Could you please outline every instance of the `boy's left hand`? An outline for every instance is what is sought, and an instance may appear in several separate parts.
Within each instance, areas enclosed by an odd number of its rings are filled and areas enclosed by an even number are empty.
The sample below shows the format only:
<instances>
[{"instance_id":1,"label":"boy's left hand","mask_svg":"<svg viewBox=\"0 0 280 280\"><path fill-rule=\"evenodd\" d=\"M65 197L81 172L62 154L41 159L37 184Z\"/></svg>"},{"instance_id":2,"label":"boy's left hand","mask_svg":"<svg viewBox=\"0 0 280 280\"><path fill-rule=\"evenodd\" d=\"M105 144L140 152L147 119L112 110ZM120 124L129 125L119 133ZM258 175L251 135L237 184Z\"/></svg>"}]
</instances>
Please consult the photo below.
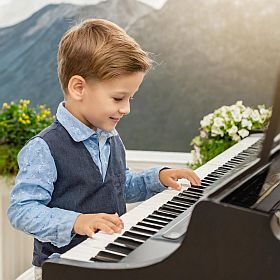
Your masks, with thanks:
<instances>
[{"instance_id":1,"label":"boy's left hand","mask_svg":"<svg viewBox=\"0 0 280 280\"><path fill-rule=\"evenodd\" d=\"M184 178L190 181L191 184L194 185L200 186L201 182L199 178L195 173L194 171L188 168L184 168L180 169L162 169L159 173L159 178L161 182L164 186L173 188L174 189L179 190L181 189L181 185L177 183L177 180L180 179Z\"/></svg>"}]
</instances>

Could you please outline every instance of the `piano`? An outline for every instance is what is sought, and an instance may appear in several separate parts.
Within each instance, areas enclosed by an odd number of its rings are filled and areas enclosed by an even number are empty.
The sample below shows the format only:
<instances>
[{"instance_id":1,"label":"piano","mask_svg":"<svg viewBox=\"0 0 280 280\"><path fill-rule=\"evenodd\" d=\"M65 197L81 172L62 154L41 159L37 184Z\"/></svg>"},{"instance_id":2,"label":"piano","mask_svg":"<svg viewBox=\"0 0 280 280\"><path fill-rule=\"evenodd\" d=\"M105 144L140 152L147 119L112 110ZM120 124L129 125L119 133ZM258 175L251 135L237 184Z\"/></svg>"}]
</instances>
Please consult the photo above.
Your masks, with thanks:
<instances>
[{"instance_id":1,"label":"piano","mask_svg":"<svg viewBox=\"0 0 280 280\"><path fill-rule=\"evenodd\" d=\"M252 134L196 170L202 181L201 187L190 186L187 181L181 180L182 190L178 191L168 189L154 196L133 209L122 216L124 223L124 228L121 233L110 235L100 232L63 254L60 258L47 260L43 265L43 280L66 279L98 279L107 280L115 278L125 280L160 279L164 280L177 279L224 279L233 280L279 279L278 267L280 260L280 134L278 123L280 112L280 80L279 78L273 105L273 112L268 129L265 134Z\"/></svg>"}]
</instances>

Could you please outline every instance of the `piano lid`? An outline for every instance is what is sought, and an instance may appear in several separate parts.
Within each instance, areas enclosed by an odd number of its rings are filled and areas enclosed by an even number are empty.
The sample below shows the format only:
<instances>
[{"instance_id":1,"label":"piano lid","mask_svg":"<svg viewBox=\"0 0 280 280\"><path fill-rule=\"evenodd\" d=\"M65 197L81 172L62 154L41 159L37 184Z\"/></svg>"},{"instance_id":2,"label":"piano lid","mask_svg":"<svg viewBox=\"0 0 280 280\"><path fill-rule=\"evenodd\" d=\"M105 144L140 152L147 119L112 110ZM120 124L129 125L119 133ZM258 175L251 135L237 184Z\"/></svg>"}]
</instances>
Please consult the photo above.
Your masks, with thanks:
<instances>
[{"instance_id":1,"label":"piano lid","mask_svg":"<svg viewBox=\"0 0 280 280\"><path fill-rule=\"evenodd\" d=\"M276 152L279 151L280 147L280 126L279 122L280 110L280 71L278 77L277 81L273 100L272 113L268 128L265 134L265 140L264 138L262 149L259 156L260 160L259 164L261 165L265 165Z\"/></svg>"},{"instance_id":2,"label":"piano lid","mask_svg":"<svg viewBox=\"0 0 280 280\"><path fill-rule=\"evenodd\" d=\"M280 72L279 72L274 95L272 110L272 114L267 131L265 132L265 136L256 161L250 162L239 170L238 174L234 175L231 181L223 186L219 191L223 193L223 189L226 194L221 201L239 206L258 209L262 211L269 212L278 207L280 200L280 191L278 196L278 189L280 190L280 161L279 156L275 156L279 154L280 146L280 125L279 121L280 111ZM230 192L226 192L227 188L231 190Z\"/></svg>"}]
</instances>

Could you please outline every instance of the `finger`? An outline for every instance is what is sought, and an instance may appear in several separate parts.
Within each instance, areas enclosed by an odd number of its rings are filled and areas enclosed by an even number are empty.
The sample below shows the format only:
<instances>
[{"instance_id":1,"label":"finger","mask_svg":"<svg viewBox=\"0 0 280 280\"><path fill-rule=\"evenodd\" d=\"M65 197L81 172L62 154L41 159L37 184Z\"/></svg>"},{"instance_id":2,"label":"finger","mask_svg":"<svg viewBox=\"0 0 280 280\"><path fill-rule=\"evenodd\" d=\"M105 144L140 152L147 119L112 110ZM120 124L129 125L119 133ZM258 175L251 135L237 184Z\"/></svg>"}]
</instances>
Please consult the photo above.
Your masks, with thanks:
<instances>
[{"instance_id":1,"label":"finger","mask_svg":"<svg viewBox=\"0 0 280 280\"><path fill-rule=\"evenodd\" d=\"M122 226L121 224L117 225L110 221L105 219L99 219L101 220L97 222L99 222L103 224L104 224L110 228L115 232L120 232L122 230Z\"/></svg>"},{"instance_id":2,"label":"finger","mask_svg":"<svg viewBox=\"0 0 280 280\"><path fill-rule=\"evenodd\" d=\"M172 178L169 178L167 186L172 188L176 190L181 190L181 185L176 182L177 181Z\"/></svg>"},{"instance_id":3,"label":"finger","mask_svg":"<svg viewBox=\"0 0 280 280\"><path fill-rule=\"evenodd\" d=\"M119 218L121 222L120 226L123 228L124 228L124 224L122 220L122 218L121 220L117 212L114 214Z\"/></svg>"},{"instance_id":4,"label":"finger","mask_svg":"<svg viewBox=\"0 0 280 280\"><path fill-rule=\"evenodd\" d=\"M95 231L89 227L88 226L85 230L85 234L83 235L86 235L91 238L93 238Z\"/></svg>"},{"instance_id":5,"label":"finger","mask_svg":"<svg viewBox=\"0 0 280 280\"><path fill-rule=\"evenodd\" d=\"M95 222L94 225L91 226L91 228L95 228L99 229L103 232L109 234L113 234L115 231L109 226L105 223L101 221L102 222Z\"/></svg>"},{"instance_id":6,"label":"finger","mask_svg":"<svg viewBox=\"0 0 280 280\"><path fill-rule=\"evenodd\" d=\"M104 214L100 217L102 217L102 219L109 221L113 223L118 226L122 226L123 225L123 221L120 219L118 215L114 214Z\"/></svg>"},{"instance_id":7,"label":"finger","mask_svg":"<svg viewBox=\"0 0 280 280\"><path fill-rule=\"evenodd\" d=\"M194 173L193 174L195 175L192 176L193 182L191 182L192 184L196 186L200 186L201 185L201 181L199 177Z\"/></svg>"},{"instance_id":8,"label":"finger","mask_svg":"<svg viewBox=\"0 0 280 280\"><path fill-rule=\"evenodd\" d=\"M192 171L193 177L196 183L196 185L201 185L201 181L199 177L196 173Z\"/></svg>"},{"instance_id":9,"label":"finger","mask_svg":"<svg viewBox=\"0 0 280 280\"><path fill-rule=\"evenodd\" d=\"M194 173L191 169L181 169L177 174L177 178L180 179L184 178L189 180L192 185L201 185L201 183L200 178L196 175L195 171Z\"/></svg>"}]
</instances>

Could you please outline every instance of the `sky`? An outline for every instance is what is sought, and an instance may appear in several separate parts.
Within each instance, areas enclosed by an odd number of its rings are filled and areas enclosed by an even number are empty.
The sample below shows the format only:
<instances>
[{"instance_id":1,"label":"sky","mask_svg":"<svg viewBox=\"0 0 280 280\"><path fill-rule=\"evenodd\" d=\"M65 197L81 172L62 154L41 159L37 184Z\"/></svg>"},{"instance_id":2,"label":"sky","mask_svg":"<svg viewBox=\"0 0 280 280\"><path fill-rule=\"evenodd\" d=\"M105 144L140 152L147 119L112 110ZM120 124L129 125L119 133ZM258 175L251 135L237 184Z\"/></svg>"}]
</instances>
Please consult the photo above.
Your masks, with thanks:
<instances>
[{"instance_id":1,"label":"sky","mask_svg":"<svg viewBox=\"0 0 280 280\"><path fill-rule=\"evenodd\" d=\"M96 4L105 0L23 0L0 0L0 28L3 27L12 25L17 23L27 18L32 14L46 5L52 3L70 3L82 5L85 4ZM151 6L156 9L161 9L163 5L168 1L166 0L136 0Z\"/></svg>"}]
</instances>

